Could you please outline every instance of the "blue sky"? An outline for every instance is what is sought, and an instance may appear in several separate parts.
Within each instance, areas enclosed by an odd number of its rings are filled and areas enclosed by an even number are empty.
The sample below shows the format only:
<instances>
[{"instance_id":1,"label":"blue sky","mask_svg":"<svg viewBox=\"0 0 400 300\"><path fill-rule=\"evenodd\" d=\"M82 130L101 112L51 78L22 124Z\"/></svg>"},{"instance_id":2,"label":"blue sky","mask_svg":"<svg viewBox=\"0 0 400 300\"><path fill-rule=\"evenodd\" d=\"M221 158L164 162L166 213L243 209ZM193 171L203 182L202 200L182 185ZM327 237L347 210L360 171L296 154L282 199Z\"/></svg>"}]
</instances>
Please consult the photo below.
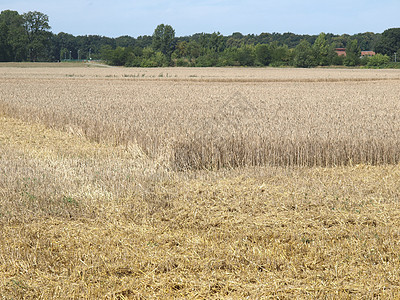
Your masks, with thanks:
<instances>
[{"instance_id":1,"label":"blue sky","mask_svg":"<svg viewBox=\"0 0 400 300\"><path fill-rule=\"evenodd\" d=\"M261 1L257 0L196 0L155 1L100 0L0 0L0 11L8 9L15 10L21 13L37 10L49 16L51 28L53 33L66 32L75 35L85 35L94 34L112 37L127 35L136 37L140 35L151 35L158 24L170 24L175 29L177 37L197 33L218 31L225 35L229 35L235 32L259 34L263 32L293 32L299 34L317 34L321 32L340 34L346 33L351 34L363 32L383 32L386 28L400 27L400 0L337 0L333 1L303 0L298 1L290 0Z\"/></svg>"}]
</instances>

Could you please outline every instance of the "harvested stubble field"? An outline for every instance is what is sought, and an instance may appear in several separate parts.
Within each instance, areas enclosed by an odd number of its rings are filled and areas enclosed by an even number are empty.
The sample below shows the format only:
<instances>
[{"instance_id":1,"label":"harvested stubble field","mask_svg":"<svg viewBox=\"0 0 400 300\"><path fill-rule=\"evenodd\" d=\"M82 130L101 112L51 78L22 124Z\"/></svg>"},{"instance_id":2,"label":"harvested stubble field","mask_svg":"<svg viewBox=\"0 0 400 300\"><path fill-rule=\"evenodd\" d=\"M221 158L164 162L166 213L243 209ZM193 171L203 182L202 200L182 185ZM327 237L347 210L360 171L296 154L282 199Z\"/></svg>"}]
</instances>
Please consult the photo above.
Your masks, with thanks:
<instances>
[{"instance_id":1,"label":"harvested stubble field","mask_svg":"<svg viewBox=\"0 0 400 300\"><path fill-rule=\"evenodd\" d=\"M3 65L0 69L0 295L5 299L25 298L88 299L100 298L117 299L180 298L197 299L324 298L398 298L400 281L400 171L399 72L390 70L206 69L146 69L100 68L84 65L71 67Z\"/></svg>"}]
</instances>

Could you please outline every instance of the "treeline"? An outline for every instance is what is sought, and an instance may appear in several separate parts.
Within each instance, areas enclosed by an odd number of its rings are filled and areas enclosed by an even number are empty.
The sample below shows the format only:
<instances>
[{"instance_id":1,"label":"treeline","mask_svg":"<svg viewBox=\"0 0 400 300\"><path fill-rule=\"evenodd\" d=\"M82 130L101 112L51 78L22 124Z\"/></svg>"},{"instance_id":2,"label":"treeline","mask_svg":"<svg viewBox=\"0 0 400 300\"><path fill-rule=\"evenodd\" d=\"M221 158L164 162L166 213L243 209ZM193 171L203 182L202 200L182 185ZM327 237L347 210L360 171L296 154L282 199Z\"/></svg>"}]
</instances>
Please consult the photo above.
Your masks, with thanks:
<instances>
[{"instance_id":1,"label":"treeline","mask_svg":"<svg viewBox=\"0 0 400 300\"><path fill-rule=\"evenodd\" d=\"M139 67L191 66L196 67L229 66L283 66L308 67L338 65L353 66L365 65L373 67L386 66L394 59L395 53L400 47L400 28L388 29L382 34L366 33L354 35L337 35L321 33L317 36L297 35L291 33L277 34L243 35L239 33L235 33L230 36L224 36L219 33L205 34L206 33L197 34L187 37L175 37L175 30L169 25L160 24L155 30L151 38L151 43L146 47L135 45L135 41L130 45L112 47L108 46L101 48L101 57L110 64L118 66ZM372 50L379 52L375 57L361 57L361 50ZM346 48L346 56L339 56L336 51L337 48Z\"/></svg>"},{"instance_id":2,"label":"treeline","mask_svg":"<svg viewBox=\"0 0 400 300\"><path fill-rule=\"evenodd\" d=\"M224 36L217 32L213 33L198 33L190 36L176 37L172 26L162 24L157 27L151 36L147 35L136 37L124 36L113 38L95 35L76 36L66 33L53 34L50 30L49 19L47 15L39 12L30 12L20 15L17 11L5 10L0 13L0 61L42 61L87 60L92 59L103 60L112 65L139 67L192 66L206 67L215 66L284 66L309 67L331 65L344 65L351 66L362 65L375 66L386 65L390 62L395 60L395 53L400 53L400 28L391 28L380 34L368 32L354 35L338 35L321 33L320 35L299 35L291 33L263 33L259 35L235 33L229 36ZM361 50L373 50L379 54L370 58L361 58ZM338 56L335 48L345 48L347 56Z\"/></svg>"}]
</instances>

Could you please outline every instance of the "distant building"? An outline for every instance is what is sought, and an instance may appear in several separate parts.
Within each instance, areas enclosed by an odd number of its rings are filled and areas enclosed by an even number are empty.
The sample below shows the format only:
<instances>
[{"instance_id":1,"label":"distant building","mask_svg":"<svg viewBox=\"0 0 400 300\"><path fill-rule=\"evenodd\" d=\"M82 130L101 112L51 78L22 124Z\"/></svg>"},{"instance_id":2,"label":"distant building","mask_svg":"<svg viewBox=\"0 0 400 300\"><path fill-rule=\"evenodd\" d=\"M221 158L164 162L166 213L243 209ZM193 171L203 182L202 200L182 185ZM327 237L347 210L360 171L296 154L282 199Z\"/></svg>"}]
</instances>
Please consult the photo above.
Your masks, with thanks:
<instances>
[{"instance_id":1,"label":"distant building","mask_svg":"<svg viewBox=\"0 0 400 300\"><path fill-rule=\"evenodd\" d=\"M375 55L377 54L373 51L361 51L361 57L366 57L364 56L370 57Z\"/></svg>"},{"instance_id":2,"label":"distant building","mask_svg":"<svg viewBox=\"0 0 400 300\"><path fill-rule=\"evenodd\" d=\"M344 48L336 48L335 51L338 55L339 56L346 56L346 49Z\"/></svg>"},{"instance_id":3,"label":"distant building","mask_svg":"<svg viewBox=\"0 0 400 300\"><path fill-rule=\"evenodd\" d=\"M361 51L361 57L367 57L365 56L370 57L375 55L377 54L373 51ZM335 51L338 55L339 56L346 56L346 49L344 48L336 48Z\"/></svg>"}]
</instances>

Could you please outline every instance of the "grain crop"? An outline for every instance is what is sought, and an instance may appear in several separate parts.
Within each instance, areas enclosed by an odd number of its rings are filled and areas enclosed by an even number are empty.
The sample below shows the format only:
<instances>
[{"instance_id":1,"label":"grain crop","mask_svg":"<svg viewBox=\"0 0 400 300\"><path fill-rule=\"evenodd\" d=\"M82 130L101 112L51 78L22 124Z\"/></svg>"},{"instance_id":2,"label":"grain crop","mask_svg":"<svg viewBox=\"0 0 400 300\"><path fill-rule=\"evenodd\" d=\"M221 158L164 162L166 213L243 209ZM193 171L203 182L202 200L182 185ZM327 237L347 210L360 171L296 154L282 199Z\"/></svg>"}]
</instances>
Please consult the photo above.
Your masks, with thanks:
<instances>
[{"instance_id":1,"label":"grain crop","mask_svg":"<svg viewBox=\"0 0 400 300\"><path fill-rule=\"evenodd\" d=\"M147 155L167 162L171 168L182 170L189 169L218 169L224 167L253 166L329 166L365 163L374 165L399 163L400 157L400 128L399 115L400 75L398 71L364 70L305 70L247 69L200 70L198 77L191 77L197 70L167 69L145 70L144 77L128 78L126 69L116 68L108 69L76 68L70 77L60 78L58 74L67 72L60 68L54 72L39 68L25 70L4 68L1 84L0 102L9 115L29 120L39 120L52 127L78 132L95 141L105 141L120 145L137 144ZM165 77L150 77L158 72L169 75ZM129 71L135 76L136 69ZM238 75L228 77L236 71Z\"/></svg>"},{"instance_id":2,"label":"grain crop","mask_svg":"<svg viewBox=\"0 0 400 300\"><path fill-rule=\"evenodd\" d=\"M399 72L391 70L269 69L132 69L89 66L0 65L0 294L2 299L266 299L398 299L400 295L400 208L400 166L398 162L399 121L398 116Z\"/></svg>"}]
</instances>

